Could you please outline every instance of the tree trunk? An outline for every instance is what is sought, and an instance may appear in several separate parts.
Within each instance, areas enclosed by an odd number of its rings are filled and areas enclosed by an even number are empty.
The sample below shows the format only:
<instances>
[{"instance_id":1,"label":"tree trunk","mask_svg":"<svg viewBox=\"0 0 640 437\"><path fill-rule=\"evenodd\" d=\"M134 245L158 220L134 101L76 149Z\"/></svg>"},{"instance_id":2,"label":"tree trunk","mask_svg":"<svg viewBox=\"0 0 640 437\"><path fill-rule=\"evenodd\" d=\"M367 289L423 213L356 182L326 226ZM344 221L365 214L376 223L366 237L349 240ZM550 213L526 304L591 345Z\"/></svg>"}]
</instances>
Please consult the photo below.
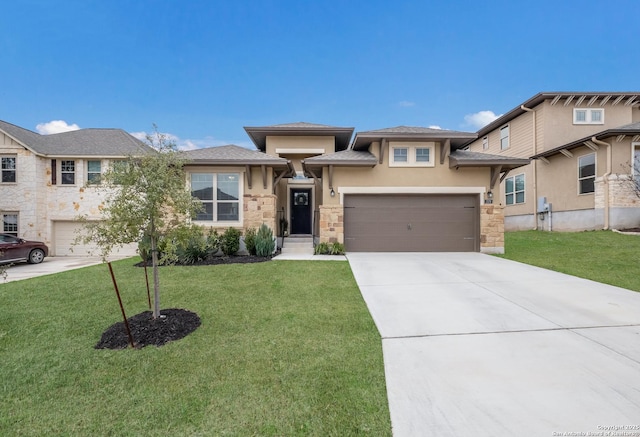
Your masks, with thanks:
<instances>
[{"instance_id":1,"label":"tree trunk","mask_svg":"<svg viewBox=\"0 0 640 437\"><path fill-rule=\"evenodd\" d=\"M155 236L151 236L151 245L152 263L153 273L154 295L154 301L153 318L156 319L160 316L160 290L158 262L157 243L157 239Z\"/></svg>"}]
</instances>

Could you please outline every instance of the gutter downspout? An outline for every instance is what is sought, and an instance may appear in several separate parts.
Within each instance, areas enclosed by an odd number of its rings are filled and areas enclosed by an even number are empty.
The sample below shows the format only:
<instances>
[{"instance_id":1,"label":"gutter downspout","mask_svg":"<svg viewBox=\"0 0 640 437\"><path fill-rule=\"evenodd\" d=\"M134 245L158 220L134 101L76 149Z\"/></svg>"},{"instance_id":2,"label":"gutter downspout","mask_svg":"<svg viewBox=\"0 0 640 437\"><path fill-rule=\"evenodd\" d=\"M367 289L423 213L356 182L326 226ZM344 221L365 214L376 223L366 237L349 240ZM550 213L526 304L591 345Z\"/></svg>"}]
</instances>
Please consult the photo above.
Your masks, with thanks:
<instances>
[{"instance_id":1,"label":"gutter downspout","mask_svg":"<svg viewBox=\"0 0 640 437\"><path fill-rule=\"evenodd\" d=\"M533 206L534 226L533 230L538 230L537 203L537 161L533 159L531 163L532 167L533 198L534 199ZM524 111L532 113L533 121L533 151L532 156L535 156L537 153L537 139L536 116L536 111L530 108L526 108L523 104L519 107Z\"/></svg>"},{"instance_id":2,"label":"gutter downspout","mask_svg":"<svg viewBox=\"0 0 640 437\"><path fill-rule=\"evenodd\" d=\"M609 184L608 179L612 172L612 155L611 144L597 139L594 135L591 139L592 142L600 146L606 147L607 149L606 157L607 161L607 172L603 176L603 182L605 186L604 199L604 225L603 230L608 230L610 227L610 211Z\"/></svg>"}]
</instances>

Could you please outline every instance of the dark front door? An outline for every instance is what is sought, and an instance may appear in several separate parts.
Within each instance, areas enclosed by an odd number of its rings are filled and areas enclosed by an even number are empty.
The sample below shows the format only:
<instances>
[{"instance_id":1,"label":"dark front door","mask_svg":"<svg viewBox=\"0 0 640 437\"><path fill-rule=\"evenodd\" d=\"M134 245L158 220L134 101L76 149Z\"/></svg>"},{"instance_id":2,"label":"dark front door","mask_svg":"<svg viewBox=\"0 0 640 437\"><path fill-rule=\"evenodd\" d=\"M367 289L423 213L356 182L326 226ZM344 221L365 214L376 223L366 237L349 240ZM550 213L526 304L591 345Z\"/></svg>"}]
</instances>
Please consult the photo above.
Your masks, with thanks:
<instances>
[{"instance_id":1,"label":"dark front door","mask_svg":"<svg viewBox=\"0 0 640 437\"><path fill-rule=\"evenodd\" d=\"M291 189L291 203L290 207L291 217L291 234L311 234L312 200L311 189Z\"/></svg>"}]
</instances>

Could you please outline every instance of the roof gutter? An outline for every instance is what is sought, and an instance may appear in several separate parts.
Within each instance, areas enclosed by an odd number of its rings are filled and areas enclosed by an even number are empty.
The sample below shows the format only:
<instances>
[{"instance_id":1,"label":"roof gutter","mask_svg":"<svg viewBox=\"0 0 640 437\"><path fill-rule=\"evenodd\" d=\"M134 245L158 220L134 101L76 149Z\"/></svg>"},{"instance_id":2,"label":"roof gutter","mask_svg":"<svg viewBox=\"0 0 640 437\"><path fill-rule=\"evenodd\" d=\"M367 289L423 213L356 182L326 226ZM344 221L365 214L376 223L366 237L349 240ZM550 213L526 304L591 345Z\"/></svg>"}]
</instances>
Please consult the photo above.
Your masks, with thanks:
<instances>
[{"instance_id":1,"label":"roof gutter","mask_svg":"<svg viewBox=\"0 0 640 437\"><path fill-rule=\"evenodd\" d=\"M610 227L610 212L609 177L612 172L612 153L611 144L597 139L594 135L591 139L592 142L596 144L607 148L606 158L607 164L607 171L603 176L604 190L604 223L603 230L608 230Z\"/></svg>"},{"instance_id":2,"label":"roof gutter","mask_svg":"<svg viewBox=\"0 0 640 437\"><path fill-rule=\"evenodd\" d=\"M531 161L532 169L532 180L533 196L534 200L533 205L534 226L533 230L538 230L537 207L537 164L536 160ZM533 121L532 119L533 142L533 155L537 155L537 140L536 117L536 112L534 109L528 108L521 104L520 108L521 110L532 113Z\"/></svg>"}]
</instances>

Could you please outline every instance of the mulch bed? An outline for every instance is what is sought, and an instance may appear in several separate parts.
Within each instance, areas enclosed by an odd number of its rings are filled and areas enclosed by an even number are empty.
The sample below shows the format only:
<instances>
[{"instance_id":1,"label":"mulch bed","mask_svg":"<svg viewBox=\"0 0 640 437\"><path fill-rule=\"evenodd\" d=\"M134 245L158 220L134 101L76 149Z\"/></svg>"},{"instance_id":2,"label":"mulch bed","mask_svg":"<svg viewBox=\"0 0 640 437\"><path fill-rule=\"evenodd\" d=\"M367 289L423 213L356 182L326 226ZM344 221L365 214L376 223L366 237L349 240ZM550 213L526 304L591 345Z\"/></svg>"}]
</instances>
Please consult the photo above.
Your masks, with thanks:
<instances>
[{"instance_id":1,"label":"mulch bed","mask_svg":"<svg viewBox=\"0 0 640 437\"><path fill-rule=\"evenodd\" d=\"M637 228L630 228L618 230L621 232L636 233L640 233L640 228L636 227Z\"/></svg>"},{"instance_id":2,"label":"mulch bed","mask_svg":"<svg viewBox=\"0 0 640 437\"><path fill-rule=\"evenodd\" d=\"M168 309L160 311L161 317L157 319L153 319L151 310L143 312L127 319L136 348L141 348L150 345L161 346L169 342L183 338L197 329L201 324L200 317L195 313L182 309ZM103 334L99 342L95 345L95 349L124 349L130 346L129 338L126 331L124 322L118 322L109 327Z\"/></svg>"},{"instance_id":3,"label":"mulch bed","mask_svg":"<svg viewBox=\"0 0 640 437\"><path fill-rule=\"evenodd\" d=\"M196 313L182 309L167 309L160 311L161 317L154 320L151 311L141 313L127 319L130 327L135 347L140 348L150 345L161 346L169 342L183 338L197 329L202 322ZM124 322L118 322L109 327L103 334L99 342L95 345L95 349L127 349L130 345L129 338L126 331ZM212 265L246 263L256 263L269 261L272 257L246 256L220 256L189 265ZM145 263L139 262L135 265L142 268Z\"/></svg>"}]
</instances>

